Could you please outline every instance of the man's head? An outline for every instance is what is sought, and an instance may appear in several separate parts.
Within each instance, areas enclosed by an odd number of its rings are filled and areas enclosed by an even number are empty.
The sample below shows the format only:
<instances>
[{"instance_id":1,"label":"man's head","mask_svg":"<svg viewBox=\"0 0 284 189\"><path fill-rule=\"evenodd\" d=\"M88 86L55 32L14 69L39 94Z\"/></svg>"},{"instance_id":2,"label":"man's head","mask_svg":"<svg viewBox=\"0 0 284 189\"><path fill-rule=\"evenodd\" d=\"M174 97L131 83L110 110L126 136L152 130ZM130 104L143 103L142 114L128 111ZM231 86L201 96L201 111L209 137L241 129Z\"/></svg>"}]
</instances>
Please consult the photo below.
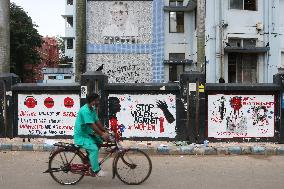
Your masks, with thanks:
<instances>
[{"instance_id":1,"label":"man's head","mask_svg":"<svg viewBox=\"0 0 284 189\"><path fill-rule=\"evenodd\" d=\"M115 2L112 7L111 13L113 22L118 26L120 27L124 25L126 23L128 16L128 5L126 3L122 2Z\"/></svg>"},{"instance_id":2,"label":"man's head","mask_svg":"<svg viewBox=\"0 0 284 189\"><path fill-rule=\"evenodd\" d=\"M94 93L93 94L89 94L87 97L87 103L88 103L90 107L95 107L93 106L97 107L99 106L99 104L100 98L98 94Z\"/></svg>"}]
</instances>

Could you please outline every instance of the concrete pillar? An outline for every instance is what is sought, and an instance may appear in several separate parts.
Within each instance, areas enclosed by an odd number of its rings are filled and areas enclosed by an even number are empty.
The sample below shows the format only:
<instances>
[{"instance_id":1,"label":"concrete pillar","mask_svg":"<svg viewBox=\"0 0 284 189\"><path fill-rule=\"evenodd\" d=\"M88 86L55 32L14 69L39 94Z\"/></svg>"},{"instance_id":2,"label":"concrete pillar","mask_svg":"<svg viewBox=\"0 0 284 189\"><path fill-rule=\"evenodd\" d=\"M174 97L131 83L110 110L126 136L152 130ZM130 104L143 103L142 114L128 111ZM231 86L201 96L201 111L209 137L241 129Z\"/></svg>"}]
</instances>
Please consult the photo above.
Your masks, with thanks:
<instances>
[{"instance_id":1,"label":"concrete pillar","mask_svg":"<svg viewBox=\"0 0 284 189\"><path fill-rule=\"evenodd\" d=\"M77 0L76 3L76 34L75 57L75 79L77 83L78 81L79 83L81 74L85 72L86 70L86 2L88 1L84 0Z\"/></svg>"},{"instance_id":2,"label":"concrete pillar","mask_svg":"<svg viewBox=\"0 0 284 189\"><path fill-rule=\"evenodd\" d=\"M280 108L278 110L278 114L280 118L280 120L278 119L276 119L277 123L275 124L279 125L280 131L279 143L284 143L284 69L282 68L280 68L278 74L274 75L273 79L273 83L277 84L282 87L280 88L282 89L278 97L279 101L278 103L280 106Z\"/></svg>"},{"instance_id":3,"label":"concrete pillar","mask_svg":"<svg viewBox=\"0 0 284 189\"><path fill-rule=\"evenodd\" d=\"M0 73L10 73L10 27L9 20L10 4L10 0L1 0L0 3Z\"/></svg>"},{"instance_id":4,"label":"concrete pillar","mask_svg":"<svg viewBox=\"0 0 284 189\"><path fill-rule=\"evenodd\" d=\"M0 73L0 138L6 137L13 138L15 129L14 126L16 124L14 124L16 120L14 120L14 105L12 93L12 85L13 85L20 82L20 78L17 75L8 73Z\"/></svg>"},{"instance_id":5,"label":"concrete pillar","mask_svg":"<svg viewBox=\"0 0 284 189\"><path fill-rule=\"evenodd\" d=\"M199 90L199 86L204 86L205 88L205 74L200 72L184 72L180 77L181 98L183 102L185 105L185 109L186 113L184 118L183 119L187 121L184 123L187 126L188 138L190 142L203 142L203 141L205 137L205 111L206 113L205 106L205 91L203 90ZM191 87L194 86L193 88Z\"/></svg>"}]
</instances>

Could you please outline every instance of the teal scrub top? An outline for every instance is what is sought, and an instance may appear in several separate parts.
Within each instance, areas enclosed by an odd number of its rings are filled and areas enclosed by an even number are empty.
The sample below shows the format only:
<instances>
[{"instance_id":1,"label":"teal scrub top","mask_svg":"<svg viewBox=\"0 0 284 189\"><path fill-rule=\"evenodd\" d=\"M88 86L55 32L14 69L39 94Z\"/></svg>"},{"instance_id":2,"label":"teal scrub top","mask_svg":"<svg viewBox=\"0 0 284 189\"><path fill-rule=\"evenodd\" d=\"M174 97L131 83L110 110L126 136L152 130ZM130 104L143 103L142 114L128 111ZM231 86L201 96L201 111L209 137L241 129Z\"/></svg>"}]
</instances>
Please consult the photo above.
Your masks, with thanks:
<instances>
[{"instance_id":1,"label":"teal scrub top","mask_svg":"<svg viewBox=\"0 0 284 189\"><path fill-rule=\"evenodd\" d=\"M83 145L87 143L93 143L94 141L90 134L94 134L93 127L92 129L92 124L97 123L99 120L98 116L95 109L91 110L88 105L89 104L85 104L85 105L81 107L77 115L74 132L74 143L77 145Z\"/></svg>"}]
</instances>

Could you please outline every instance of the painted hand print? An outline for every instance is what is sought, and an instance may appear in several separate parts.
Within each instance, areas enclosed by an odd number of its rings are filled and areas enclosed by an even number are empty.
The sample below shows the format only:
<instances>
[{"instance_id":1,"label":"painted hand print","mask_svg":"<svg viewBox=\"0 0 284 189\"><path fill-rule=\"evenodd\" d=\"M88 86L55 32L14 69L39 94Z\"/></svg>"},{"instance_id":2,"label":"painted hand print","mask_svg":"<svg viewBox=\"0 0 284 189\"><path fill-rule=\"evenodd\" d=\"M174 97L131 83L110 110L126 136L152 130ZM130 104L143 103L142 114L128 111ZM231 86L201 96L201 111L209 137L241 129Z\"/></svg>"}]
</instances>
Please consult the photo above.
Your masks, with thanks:
<instances>
[{"instance_id":1,"label":"painted hand print","mask_svg":"<svg viewBox=\"0 0 284 189\"><path fill-rule=\"evenodd\" d=\"M215 138L232 138L237 137L241 138L260 137L274 137L274 128L275 106L275 100L274 95L231 95L217 94L215 95L208 95L208 136Z\"/></svg>"},{"instance_id":2,"label":"painted hand print","mask_svg":"<svg viewBox=\"0 0 284 189\"><path fill-rule=\"evenodd\" d=\"M175 138L176 134L175 130L176 128L176 101L174 95L137 95L126 94L122 95L109 95L109 121L111 128L121 133L123 137L127 138L136 137L144 137L157 138L162 137L171 138Z\"/></svg>"},{"instance_id":3,"label":"painted hand print","mask_svg":"<svg viewBox=\"0 0 284 189\"><path fill-rule=\"evenodd\" d=\"M175 120L174 116L171 114L169 110L166 102L164 101L159 101L161 100L157 101L157 107L158 107L162 110L165 117L168 122L169 123L173 123Z\"/></svg>"}]
</instances>

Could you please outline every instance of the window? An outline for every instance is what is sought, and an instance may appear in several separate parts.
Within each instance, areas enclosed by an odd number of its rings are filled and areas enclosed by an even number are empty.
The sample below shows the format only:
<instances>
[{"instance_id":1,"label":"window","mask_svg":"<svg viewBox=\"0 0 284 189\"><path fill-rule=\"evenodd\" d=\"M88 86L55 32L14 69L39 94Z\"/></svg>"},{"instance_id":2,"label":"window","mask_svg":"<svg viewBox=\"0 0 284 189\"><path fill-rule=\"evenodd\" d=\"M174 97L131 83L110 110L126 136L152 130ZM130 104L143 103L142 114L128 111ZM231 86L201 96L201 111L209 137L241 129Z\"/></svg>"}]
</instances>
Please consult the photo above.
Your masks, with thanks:
<instances>
[{"instance_id":1,"label":"window","mask_svg":"<svg viewBox=\"0 0 284 189\"><path fill-rule=\"evenodd\" d=\"M243 39L243 47L256 47L256 39Z\"/></svg>"},{"instance_id":2,"label":"window","mask_svg":"<svg viewBox=\"0 0 284 189\"><path fill-rule=\"evenodd\" d=\"M170 0L169 3L170 6L183 6L183 0Z\"/></svg>"},{"instance_id":3,"label":"window","mask_svg":"<svg viewBox=\"0 0 284 189\"><path fill-rule=\"evenodd\" d=\"M228 43L229 43L231 47L237 47L242 48L247 47L245 48L250 47L256 47L256 39L250 38L245 39L239 38L229 38Z\"/></svg>"},{"instance_id":4,"label":"window","mask_svg":"<svg viewBox=\"0 0 284 189\"><path fill-rule=\"evenodd\" d=\"M170 33L184 33L184 12L171 12L169 13L170 15L170 22L169 20Z\"/></svg>"},{"instance_id":5,"label":"window","mask_svg":"<svg viewBox=\"0 0 284 189\"><path fill-rule=\"evenodd\" d=\"M73 5L73 0L67 0L67 5Z\"/></svg>"},{"instance_id":6,"label":"window","mask_svg":"<svg viewBox=\"0 0 284 189\"><path fill-rule=\"evenodd\" d=\"M48 76L48 79L51 80L56 80L56 76Z\"/></svg>"},{"instance_id":7,"label":"window","mask_svg":"<svg viewBox=\"0 0 284 189\"><path fill-rule=\"evenodd\" d=\"M184 71L184 64L176 64L170 63L169 66L169 81L171 82L178 81L180 76ZM185 53L169 53L169 60L176 60L178 61L185 60Z\"/></svg>"},{"instance_id":8,"label":"window","mask_svg":"<svg viewBox=\"0 0 284 189\"><path fill-rule=\"evenodd\" d=\"M73 17L67 17L66 20L66 27L68 28L72 28L73 26Z\"/></svg>"},{"instance_id":9,"label":"window","mask_svg":"<svg viewBox=\"0 0 284 189\"><path fill-rule=\"evenodd\" d=\"M67 62L73 62L73 57L67 57Z\"/></svg>"},{"instance_id":10,"label":"window","mask_svg":"<svg viewBox=\"0 0 284 189\"><path fill-rule=\"evenodd\" d=\"M184 60L185 58L185 53L169 53L169 60Z\"/></svg>"},{"instance_id":11,"label":"window","mask_svg":"<svg viewBox=\"0 0 284 189\"><path fill-rule=\"evenodd\" d=\"M256 83L257 81L257 54L241 53L229 53L228 56L228 77L229 83Z\"/></svg>"},{"instance_id":12,"label":"window","mask_svg":"<svg viewBox=\"0 0 284 189\"><path fill-rule=\"evenodd\" d=\"M64 76L64 79L71 79L71 76Z\"/></svg>"},{"instance_id":13,"label":"window","mask_svg":"<svg viewBox=\"0 0 284 189\"><path fill-rule=\"evenodd\" d=\"M71 38L67 39L67 49L73 49L73 40L74 39Z\"/></svg>"},{"instance_id":14,"label":"window","mask_svg":"<svg viewBox=\"0 0 284 189\"><path fill-rule=\"evenodd\" d=\"M257 0L230 0L230 9L248 10L255 11L257 10Z\"/></svg>"},{"instance_id":15,"label":"window","mask_svg":"<svg viewBox=\"0 0 284 189\"><path fill-rule=\"evenodd\" d=\"M177 64L169 64L169 81L171 82L178 81L180 76L180 73L181 75L184 71L184 64L181 65Z\"/></svg>"},{"instance_id":16,"label":"window","mask_svg":"<svg viewBox=\"0 0 284 189\"><path fill-rule=\"evenodd\" d=\"M229 45L232 47L242 47L242 39L234 39L230 38L228 41Z\"/></svg>"}]
</instances>

